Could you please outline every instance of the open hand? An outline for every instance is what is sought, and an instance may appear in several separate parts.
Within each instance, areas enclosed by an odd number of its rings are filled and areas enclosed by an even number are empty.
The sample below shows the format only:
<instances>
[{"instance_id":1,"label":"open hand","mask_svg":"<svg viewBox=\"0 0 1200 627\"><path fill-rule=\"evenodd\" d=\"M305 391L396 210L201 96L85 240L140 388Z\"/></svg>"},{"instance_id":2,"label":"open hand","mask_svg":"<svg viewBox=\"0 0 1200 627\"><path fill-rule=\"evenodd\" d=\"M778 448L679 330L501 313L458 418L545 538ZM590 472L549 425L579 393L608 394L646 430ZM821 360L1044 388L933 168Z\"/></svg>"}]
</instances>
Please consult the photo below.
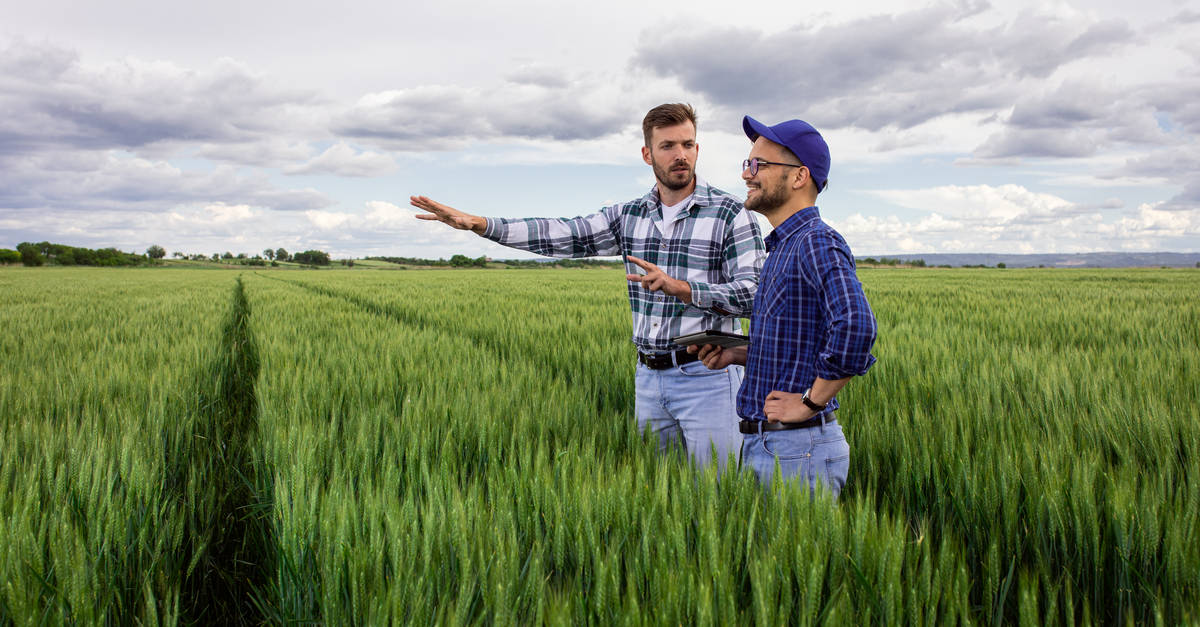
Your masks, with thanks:
<instances>
[{"instance_id":1,"label":"open hand","mask_svg":"<svg viewBox=\"0 0 1200 627\"><path fill-rule=\"evenodd\" d=\"M471 215L435 201L425 196L410 196L410 205L428 212L428 214L419 214L415 217L422 220L439 221L459 230L471 230L477 233L483 233L486 227L486 219L478 216Z\"/></svg>"}]
</instances>

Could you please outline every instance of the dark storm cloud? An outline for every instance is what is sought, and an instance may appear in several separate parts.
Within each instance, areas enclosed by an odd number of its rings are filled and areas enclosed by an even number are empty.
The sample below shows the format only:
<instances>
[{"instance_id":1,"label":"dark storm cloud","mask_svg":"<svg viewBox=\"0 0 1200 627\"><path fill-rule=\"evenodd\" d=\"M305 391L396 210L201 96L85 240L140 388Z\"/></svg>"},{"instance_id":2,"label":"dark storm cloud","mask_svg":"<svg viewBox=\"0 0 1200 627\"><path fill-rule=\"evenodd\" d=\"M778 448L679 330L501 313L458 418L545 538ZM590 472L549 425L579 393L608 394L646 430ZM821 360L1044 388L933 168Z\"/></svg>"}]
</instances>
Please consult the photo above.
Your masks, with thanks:
<instances>
[{"instance_id":1,"label":"dark storm cloud","mask_svg":"<svg viewBox=\"0 0 1200 627\"><path fill-rule=\"evenodd\" d=\"M975 151L975 156L985 159L1000 159L1011 157L1083 158L1095 155L1099 148L1099 141L1090 133L1083 130L1061 130L1049 131L1016 129L1005 131L990 138Z\"/></svg>"},{"instance_id":2,"label":"dark storm cloud","mask_svg":"<svg viewBox=\"0 0 1200 627\"><path fill-rule=\"evenodd\" d=\"M223 202L291 210L305 210L330 206L331 200L315 190L286 190L277 188L264 175L247 175L225 165L209 171L184 171L164 161L177 154L216 152L233 156L225 162L261 164L287 154L294 160L311 158L303 147L281 140L301 126L292 112L314 104L310 94L273 87L234 61L220 60L207 70L191 70L168 63L129 60L89 66L76 53L50 45L15 41L0 49L0 210L52 208L58 210L164 211L178 205Z\"/></svg>"},{"instance_id":3,"label":"dark storm cloud","mask_svg":"<svg viewBox=\"0 0 1200 627\"><path fill-rule=\"evenodd\" d=\"M1162 178L1176 183L1182 187L1182 191L1162 205L1160 209L1172 211L1184 211L1193 210L1200 206L1200 179L1196 178L1200 170L1200 146L1188 144L1129 160L1122 169L1112 175L1124 175Z\"/></svg>"},{"instance_id":4,"label":"dark storm cloud","mask_svg":"<svg viewBox=\"0 0 1200 627\"><path fill-rule=\"evenodd\" d=\"M1194 146L1180 146L1172 149L1157 152L1127 161L1124 170L1129 175L1151 177L1161 177L1168 178L1181 172L1189 172L1193 174L1200 172L1200 147Z\"/></svg>"},{"instance_id":5,"label":"dark storm cloud","mask_svg":"<svg viewBox=\"0 0 1200 627\"><path fill-rule=\"evenodd\" d=\"M1137 75L1098 76L1077 71L1106 65L1078 62L1110 59L1130 48L1155 41L1154 23L1138 34L1125 21L1031 10L1000 22L985 5L945 4L886 16L870 17L823 27L802 26L770 34L756 28L717 28L644 38L633 57L632 67L678 81L685 89L703 94L722 116L748 113L766 121L802 117L822 129L852 128L893 135L950 114L975 114L982 123L998 129L975 149L969 162L980 164L1017 164L1028 158L1067 159L1095 158L1118 151L1143 155L1119 171L1095 173L1102 178L1147 177L1163 178L1183 190L1161 208L1183 212L1195 209L1200 199L1194 138L1200 130L1200 72L1188 71L1168 84L1155 84ZM902 140L878 142L880 151L903 147ZM1194 47L1182 46L1175 53L1197 55ZM1177 18L1185 23L1195 19L1187 12Z\"/></svg>"},{"instance_id":6,"label":"dark storm cloud","mask_svg":"<svg viewBox=\"0 0 1200 627\"><path fill-rule=\"evenodd\" d=\"M1200 12L1189 10L1184 10L1177 14L1171 21L1178 24L1188 24L1200 22Z\"/></svg>"},{"instance_id":7,"label":"dark storm cloud","mask_svg":"<svg viewBox=\"0 0 1200 627\"><path fill-rule=\"evenodd\" d=\"M1173 129L1181 130L1191 134L1200 134L1200 71L1195 71L1190 76L1182 77L1169 84L1148 86L1145 91L1150 104L1165 117L1166 124Z\"/></svg>"},{"instance_id":8,"label":"dark storm cloud","mask_svg":"<svg viewBox=\"0 0 1200 627\"><path fill-rule=\"evenodd\" d=\"M1024 80L1044 78L1066 63L1081 57L1109 53L1132 41L1134 33L1118 20L1081 25L1027 13L1000 27L979 27L969 20L983 9L977 5L944 5L888 16L871 17L819 28L795 28L769 35L753 29L716 29L645 41L635 53L634 64L659 75L676 77L687 89L702 93L717 105L740 110L753 110L767 117L793 116L800 112L820 127L858 127L873 131L888 127L906 129L945 114L971 112L990 113L1011 103L1021 92Z\"/></svg>"},{"instance_id":9,"label":"dark storm cloud","mask_svg":"<svg viewBox=\"0 0 1200 627\"><path fill-rule=\"evenodd\" d=\"M311 94L272 87L237 63L223 59L204 71L187 70L167 63L153 63L131 60L99 66L87 66L75 53L52 46L15 41L0 52L0 126L0 152L11 154L68 147L86 150L136 149L160 142L233 143L259 140L287 125L289 107L311 103Z\"/></svg>"},{"instance_id":10,"label":"dark storm cloud","mask_svg":"<svg viewBox=\"0 0 1200 627\"><path fill-rule=\"evenodd\" d=\"M561 69L540 65L527 65L518 68L508 74L505 79L514 84L534 85L543 87L559 89L568 87L570 82Z\"/></svg>"},{"instance_id":11,"label":"dark storm cloud","mask_svg":"<svg viewBox=\"0 0 1200 627\"><path fill-rule=\"evenodd\" d=\"M1187 184L1182 192L1166 204L1165 208L1182 210L1193 209L1200 205L1200 181L1192 180Z\"/></svg>"},{"instance_id":12,"label":"dark storm cloud","mask_svg":"<svg viewBox=\"0 0 1200 627\"><path fill-rule=\"evenodd\" d=\"M1154 117L1156 105L1147 98L1148 90L1132 90L1122 87L1108 87L1069 81L1043 93L1022 96L1016 103L1010 116L1004 121L1004 129L991 137L975 150L974 157L986 159L1017 157L1052 157L1065 158L1093 156L1120 144L1159 147L1169 144L1174 140L1160 126Z\"/></svg>"},{"instance_id":13,"label":"dark storm cloud","mask_svg":"<svg viewBox=\"0 0 1200 627\"><path fill-rule=\"evenodd\" d=\"M424 150L456 147L474 142L502 139L532 139L583 140L594 139L622 131L637 120L635 111L600 92L602 85L555 87L542 84L508 84L493 88L469 88L453 86L427 86L375 94L365 97L335 120L333 127L335 133L344 137L375 140L383 145L400 150Z\"/></svg>"}]
</instances>

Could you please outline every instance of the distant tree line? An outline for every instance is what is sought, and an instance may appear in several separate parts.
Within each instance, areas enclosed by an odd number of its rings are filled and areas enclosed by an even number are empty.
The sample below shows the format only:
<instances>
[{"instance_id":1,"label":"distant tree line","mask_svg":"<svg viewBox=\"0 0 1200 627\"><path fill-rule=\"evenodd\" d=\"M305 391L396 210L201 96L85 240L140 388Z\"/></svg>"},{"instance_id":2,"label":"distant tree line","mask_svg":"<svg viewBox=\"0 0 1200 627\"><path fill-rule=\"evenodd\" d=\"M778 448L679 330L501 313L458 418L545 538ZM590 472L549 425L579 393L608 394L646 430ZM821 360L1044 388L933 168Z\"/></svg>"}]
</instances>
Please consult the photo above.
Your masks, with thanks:
<instances>
[{"instance_id":1,"label":"distant tree line","mask_svg":"<svg viewBox=\"0 0 1200 627\"><path fill-rule=\"evenodd\" d=\"M173 252L172 256L179 259L202 261L210 261L220 263L239 265L262 266L270 265L276 267L282 262L291 262L308 265L319 266L326 266L331 264L331 259L328 253L317 250L310 250L293 254L281 247L277 249L264 249L261 255L250 256L245 253L235 254L231 252L204 254L191 254L180 252Z\"/></svg>"},{"instance_id":2,"label":"distant tree line","mask_svg":"<svg viewBox=\"0 0 1200 627\"><path fill-rule=\"evenodd\" d=\"M365 259L394 263L402 265L429 266L451 266L447 260L443 259L434 260L418 258L393 256L370 256Z\"/></svg>"},{"instance_id":3,"label":"distant tree line","mask_svg":"<svg viewBox=\"0 0 1200 627\"><path fill-rule=\"evenodd\" d=\"M915 267L926 267L926 263L923 259L907 260L896 258L882 257L878 259L872 257L858 258L857 263L871 265L885 265L890 266L907 265Z\"/></svg>"},{"instance_id":4,"label":"distant tree line","mask_svg":"<svg viewBox=\"0 0 1200 627\"><path fill-rule=\"evenodd\" d=\"M4 251L0 256L7 263L17 260L27 266L40 266L48 264L67 266L99 266L108 267L146 265L151 262L152 256L124 252L115 248L91 249L51 243L46 241L37 243L23 242L17 245L16 251ZM16 252L16 259L12 256L11 252Z\"/></svg>"},{"instance_id":5,"label":"distant tree line","mask_svg":"<svg viewBox=\"0 0 1200 627\"><path fill-rule=\"evenodd\" d=\"M309 265L319 265L326 266L330 265L331 260L329 254L318 250L310 250L294 254L290 260L294 262Z\"/></svg>"},{"instance_id":6,"label":"distant tree line","mask_svg":"<svg viewBox=\"0 0 1200 627\"><path fill-rule=\"evenodd\" d=\"M114 248L91 249L47 242L34 243L24 242L18 244L16 250L0 249L0 264L21 263L28 266L56 265L69 266L130 266L154 264L166 256L166 250L158 245L151 245L143 255L124 252ZM172 253L172 258L253 266L278 265L280 261L315 266L327 266L331 264L330 254L319 250L310 250L292 254L282 247L277 249L265 249L262 256L256 255L251 257L244 253L234 254L230 252L207 254Z\"/></svg>"}]
</instances>

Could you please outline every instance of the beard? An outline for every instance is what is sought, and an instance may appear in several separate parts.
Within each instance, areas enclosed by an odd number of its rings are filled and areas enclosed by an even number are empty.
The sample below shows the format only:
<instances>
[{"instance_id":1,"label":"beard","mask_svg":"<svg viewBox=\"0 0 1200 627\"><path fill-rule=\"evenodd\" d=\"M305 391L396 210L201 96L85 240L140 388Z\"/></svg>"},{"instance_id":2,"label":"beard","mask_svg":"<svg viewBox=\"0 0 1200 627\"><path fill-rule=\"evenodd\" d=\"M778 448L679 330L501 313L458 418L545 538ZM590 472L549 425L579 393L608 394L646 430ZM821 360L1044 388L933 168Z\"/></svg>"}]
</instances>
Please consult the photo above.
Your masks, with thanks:
<instances>
[{"instance_id":1,"label":"beard","mask_svg":"<svg viewBox=\"0 0 1200 627\"><path fill-rule=\"evenodd\" d=\"M657 161L652 159L652 167L656 178L658 182L668 189L675 191L681 190L686 188L693 182L694 176L694 166L687 166L686 171L680 170L674 170L674 166L686 164L686 162L676 162L669 168L660 166Z\"/></svg>"},{"instance_id":2,"label":"beard","mask_svg":"<svg viewBox=\"0 0 1200 627\"><path fill-rule=\"evenodd\" d=\"M787 201L789 196L783 184L777 184L768 186L759 185L758 189L760 194L752 197L748 195L744 203L745 208L763 214L769 213L783 206ZM775 183L782 183L778 181Z\"/></svg>"}]
</instances>

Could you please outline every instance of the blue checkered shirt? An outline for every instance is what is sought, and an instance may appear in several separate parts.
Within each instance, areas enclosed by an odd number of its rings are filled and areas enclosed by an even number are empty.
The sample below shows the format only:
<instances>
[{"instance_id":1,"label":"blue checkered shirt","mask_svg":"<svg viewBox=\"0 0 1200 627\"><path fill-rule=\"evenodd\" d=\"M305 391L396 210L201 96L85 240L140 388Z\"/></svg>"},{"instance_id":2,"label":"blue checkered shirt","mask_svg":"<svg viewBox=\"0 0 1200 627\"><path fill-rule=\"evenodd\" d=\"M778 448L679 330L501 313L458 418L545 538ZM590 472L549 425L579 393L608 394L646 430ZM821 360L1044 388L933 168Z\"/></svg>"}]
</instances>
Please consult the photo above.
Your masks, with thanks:
<instances>
[{"instance_id":1,"label":"blue checkered shirt","mask_svg":"<svg viewBox=\"0 0 1200 627\"><path fill-rule=\"evenodd\" d=\"M843 238L822 220L816 207L810 207L793 214L764 239L768 251L753 309L745 377L738 396L738 413L747 420L766 420L763 408L767 395L774 390L800 394L809 389L817 378L832 380L864 374L876 360L870 352L876 337L876 321L856 274L851 250ZM838 409L834 398L826 411Z\"/></svg>"},{"instance_id":2,"label":"blue checkered shirt","mask_svg":"<svg viewBox=\"0 0 1200 627\"><path fill-rule=\"evenodd\" d=\"M686 304L661 292L651 292L632 282L627 286L632 311L633 341L640 351L649 353L679 350L669 338L708 329L738 332L741 327L738 316L749 316L765 254L759 228L739 199L698 179L690 206L679 212L670 235L664 239L656 222L663 218L657 186L641 198L607 207L591 215L567 219L532 218L520 219L488 218L484 237L504 245L552 257L577 257L633 255L658 266L672 278L686 280L691 288L692 304ZM640 274L642 270L626 260L627 273Z\"/></svg>"}]
</instances>

